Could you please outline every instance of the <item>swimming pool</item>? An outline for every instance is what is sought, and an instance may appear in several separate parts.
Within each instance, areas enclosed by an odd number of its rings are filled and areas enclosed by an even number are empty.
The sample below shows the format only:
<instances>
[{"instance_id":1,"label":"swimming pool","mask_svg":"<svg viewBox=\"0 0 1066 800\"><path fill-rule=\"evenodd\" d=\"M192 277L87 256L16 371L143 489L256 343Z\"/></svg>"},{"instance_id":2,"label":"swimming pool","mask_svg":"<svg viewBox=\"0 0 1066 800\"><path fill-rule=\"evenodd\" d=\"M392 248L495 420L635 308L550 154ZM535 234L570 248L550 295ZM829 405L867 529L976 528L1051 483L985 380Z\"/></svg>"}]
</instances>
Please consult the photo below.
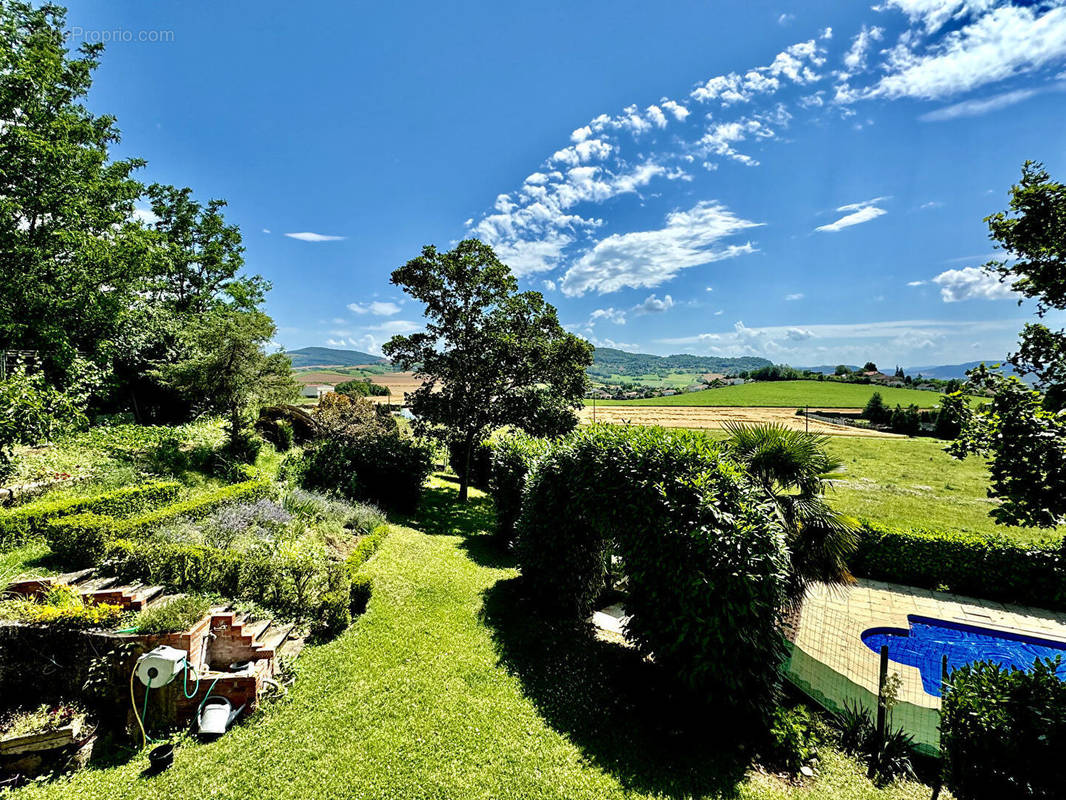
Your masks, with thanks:
<instances>
[{"instance_id":1,"label":"swimming pool","mask_svg":"<svg viewBox=\"0 0 1066 800\"><path fill-rule=\"evenodd\" d=\"M1058 677L1066 681L1066 643L1043 638L914 615L909 615L909 629L880 627L867 629L860 636L868 648L879 653L882 645L887 645L889 658L895 662L917 667L920 671L924 692L940 697L942 655L948 655L948 672L961 666L979 661L990 661L1027 670L1031 669L1035 660L1062 657L1064 662L1057 670Z\"/></svg>"}]
</instances>

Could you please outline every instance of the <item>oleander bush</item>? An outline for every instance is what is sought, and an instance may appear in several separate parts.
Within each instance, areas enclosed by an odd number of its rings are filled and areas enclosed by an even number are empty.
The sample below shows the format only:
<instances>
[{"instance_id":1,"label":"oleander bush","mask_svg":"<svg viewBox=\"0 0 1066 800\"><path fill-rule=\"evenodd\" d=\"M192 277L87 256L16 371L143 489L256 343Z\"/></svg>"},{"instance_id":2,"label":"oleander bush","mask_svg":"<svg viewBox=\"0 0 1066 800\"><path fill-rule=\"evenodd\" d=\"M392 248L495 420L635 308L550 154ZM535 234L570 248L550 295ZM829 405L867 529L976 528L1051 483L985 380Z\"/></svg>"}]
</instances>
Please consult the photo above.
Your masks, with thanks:
<instances>
[{"instance_id":1,"label":"oleander bush","mask_svg":"<svg viewBox=\"0 0 1066 800\"><path fill-rule=\"evenodd\" d=\"M788 559L783 536L755 494L745 487L741 472L708 437L664 429L592 425L556 442L530 473L518 526L517 551L523 578L534 601L551 614L574 621L586 619L605 584L609 558L619 558L627 580L626 611L632 615L625 634L634 645L726 713L736 714L729 724L764 730L775 707L784 648L778 625L788 577Z\"/></svg>"},{"instance_id":2,"label":"oleander bush","mask_svg":"<svg viewBox=\"0 0 1066 800\"><path fill-rule=\"evenodd\" d=\"M85 497L68 497L36 501L7 510L0 511L0 550L20 544L33 537L42 535L57 518L87 513L119 518L124 518L176 500L182 487L177 482L152 482Z\"/></svg>"},{"instance_id":3,"label":"oleander bush","mask_svg":"<svg viewBox=\"0 0 1066 800\"><path fill-rule=\"evenodd\" d=\"M538 459L550 449L550 440L533 437L521 432L514 432L492 441L492 456L490 478L490 490L495 501L496 513L496 537L502 545L511 546L514 541L516 524L521 511L523 494L527 477Z\"/></svg>"},{"instance_id":4,"label":"oleander bush","mask_svg":"<svg viewBox=\"0 0 1066 800\"><path fill-rule=\"evenodd\" d=\"M1052 609L1066 609L1066 561L1060 548L1054 544L1024 544L1002 536L965 531L928 528L895 528L864 520L858 549L851 559L850 566L854 575L932 589L945 587L954 592L987 599L1031 605Z\"/></svg>"},{"instance_id":5,"label":"oleander bush","mask_svg":"<svg viewBox=\"0 0 1066 800\"><path fill-rule=\"evenodd\" d=\"M946 783L958 800L1050 800L1061 797L1066 783L1066 760L1061 756L1066 749L1066 685L1056 673L1057 662L1038 659L1031 671L1000 667L997 663L979 662L951 672L941 711L941 750L944 758Z\"/></svg>"}]
</instances>

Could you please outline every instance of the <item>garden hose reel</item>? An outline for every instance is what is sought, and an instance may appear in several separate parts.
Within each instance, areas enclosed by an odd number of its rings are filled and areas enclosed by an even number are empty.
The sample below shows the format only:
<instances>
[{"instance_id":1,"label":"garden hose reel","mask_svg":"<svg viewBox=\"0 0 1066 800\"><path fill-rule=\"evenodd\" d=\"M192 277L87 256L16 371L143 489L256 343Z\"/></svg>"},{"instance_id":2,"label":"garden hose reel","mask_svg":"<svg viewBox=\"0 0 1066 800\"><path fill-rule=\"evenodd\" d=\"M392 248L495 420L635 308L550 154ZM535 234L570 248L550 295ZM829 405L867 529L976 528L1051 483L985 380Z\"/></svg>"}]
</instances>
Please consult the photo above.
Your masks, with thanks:
<instances>
[{"instance_id":1,"label":"garden hose reel","mask_svg":"<svg viewBox=\"0 0 1066 800\"><path fill-rule=\"evenodd\" d=\"M145 653L138 658L135 670L136 675L140 682L149 689L162 687L168 684L183 671L187 660L187 652L169 646L161 645Z\"/></svg>"}]
</instances>

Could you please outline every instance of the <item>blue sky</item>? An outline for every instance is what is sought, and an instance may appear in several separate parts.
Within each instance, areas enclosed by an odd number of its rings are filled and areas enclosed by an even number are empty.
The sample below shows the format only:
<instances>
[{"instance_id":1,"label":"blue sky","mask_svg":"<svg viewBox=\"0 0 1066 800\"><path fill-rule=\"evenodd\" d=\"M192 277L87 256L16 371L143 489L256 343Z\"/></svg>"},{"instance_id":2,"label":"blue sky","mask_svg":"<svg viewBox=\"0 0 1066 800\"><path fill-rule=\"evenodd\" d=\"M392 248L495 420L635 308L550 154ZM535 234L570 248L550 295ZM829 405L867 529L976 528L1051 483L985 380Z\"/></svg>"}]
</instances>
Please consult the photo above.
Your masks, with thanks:
<instances>
[{"instance_id":1,"label":"blue sky","mask_svg":"<svg viewBox=\"0 0 1066 800\"><path fill-rule=\"evenodd\" d=\"M149 159L140 179L191 186L199 198L224 197L245 238L247 267L274 282L268 304L286 349L318 344L375 351L392 335L419 328L419 308L388 283L388 274L430 242L444 248L467 236L481 236L518 272L522 286L544 292L569 328L602 345L654 353L753 354L795 364L877 361L888 366L949 363L1003 356L1033 310L975 269L993 252L982 217L1001 208L1025 158L1041 160L1062 180L1066 172L1066 0L1015 4L993 0L883 0L879 2L610 2L334 4L93 1L70 4L71 41L110 40L89 101L93 111L116 114L124 139L114 152Z\"/></svg>"}]
</instances>

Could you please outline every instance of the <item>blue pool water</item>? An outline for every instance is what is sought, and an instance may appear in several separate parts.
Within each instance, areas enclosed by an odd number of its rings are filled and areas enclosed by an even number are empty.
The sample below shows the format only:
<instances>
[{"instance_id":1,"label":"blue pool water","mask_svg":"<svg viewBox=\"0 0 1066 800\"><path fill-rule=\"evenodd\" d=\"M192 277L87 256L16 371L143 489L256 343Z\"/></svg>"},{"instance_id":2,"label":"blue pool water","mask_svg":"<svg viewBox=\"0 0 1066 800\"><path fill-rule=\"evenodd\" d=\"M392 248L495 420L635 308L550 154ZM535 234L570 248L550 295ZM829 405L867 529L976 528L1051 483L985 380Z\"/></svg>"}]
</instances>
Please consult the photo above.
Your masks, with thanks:
<instances>
[{"instance_id":1,"label":"blue pool water","mask_svg":"<svg viewBox=\"0 0 1066 800\"><path fill-rule=\"evenodd\" d=\"M893 661L919 668L925 692L934 696L940 696L942 655L948 655L948 671L979 661L991 661L1025 670L1031 669L1036 659L1054 659L1061 656L1064 662L1056 672L1061 679L1066 680L1066 643L1021 634L912 615L908 617L909 630L894 628L871 628L862 633L862 640L872 650L879 653L882 645L887 645L889 658Z\"/></svg>"}]
</instances>

